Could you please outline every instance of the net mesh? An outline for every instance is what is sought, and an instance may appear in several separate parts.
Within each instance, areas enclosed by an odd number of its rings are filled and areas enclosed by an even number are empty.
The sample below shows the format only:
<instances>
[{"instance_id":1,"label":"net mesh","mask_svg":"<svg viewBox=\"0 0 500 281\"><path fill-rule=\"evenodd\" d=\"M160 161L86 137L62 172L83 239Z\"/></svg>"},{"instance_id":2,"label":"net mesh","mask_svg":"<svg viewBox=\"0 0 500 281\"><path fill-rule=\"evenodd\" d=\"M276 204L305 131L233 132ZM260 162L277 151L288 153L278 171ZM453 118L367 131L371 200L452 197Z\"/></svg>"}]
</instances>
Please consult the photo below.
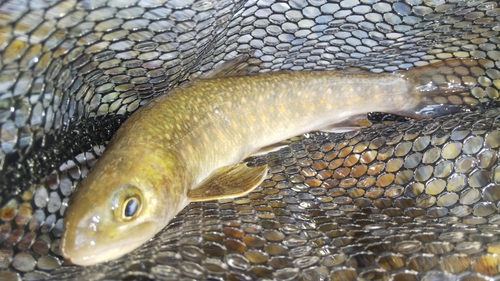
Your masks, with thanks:
<instances>
[{"instance_id":1,"label":"net mesh","mask_svg":"<svg viewBox=\"0 0 500 281\"><path fill-rule=\"evenodd\" d=\"M499 227L500 167L498 159L500 112L495 107L500 85L499 50L500 9L497 1L427 0L385 1L367 0L321 1L169 1L155 0L11 1L0 1L0 261L0 280L70 279L175 280L179 279L248 280L254 279L313 280L389 279L396 280L487 280L498 276L500 261ZM354 67L377 73L394 71L452 58L480 58L480 67L470 68L466 78L475 83L470 92L474 99L489 106L477 111L421 121L384 122L360 131L340 134L311 134L294 139L287 148L248 160L255 164L270 163L270 176L256 191L243 198L213 202L191 204L163 231L141 248L116 261L86 268L66 265L60 255L58 245L62 230L62 216L73 189L103 151L107 142L126 117L152 98L248 51L258 58L254 71L313 70Z\"/></svg>"}]
</instances>

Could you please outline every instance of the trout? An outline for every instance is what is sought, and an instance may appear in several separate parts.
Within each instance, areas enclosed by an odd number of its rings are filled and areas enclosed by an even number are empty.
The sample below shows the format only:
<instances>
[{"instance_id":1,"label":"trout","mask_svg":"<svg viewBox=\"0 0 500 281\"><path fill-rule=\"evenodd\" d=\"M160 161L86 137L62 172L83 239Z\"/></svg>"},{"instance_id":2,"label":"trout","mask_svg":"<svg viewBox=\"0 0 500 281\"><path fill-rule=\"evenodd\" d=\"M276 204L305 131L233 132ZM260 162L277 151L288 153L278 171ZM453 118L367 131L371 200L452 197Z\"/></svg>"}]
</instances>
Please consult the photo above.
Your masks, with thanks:
<instances>
[{"instance_id":1,"label":"trout","mask_svg":"<svg viewBox=\"0 0 500 281\"><path fill-rule=\"evenodd\" d=\"M461 77L453 71L463 66L477 65L476 60L452 60L400 72L383 74L368 73L348 74L338 71L302 71L262 73L244 76L214 77L194 80L152 100L134 113L119 129L109 143L105 151L83 181L77 186L65 212L63 233L60 245L62 255L73 263L86 266L118 258L142 245L166 226L173 217L191 202L237 197L246 194L259 185L266 177L267 166L248 167L242 160L261 148L301 134L325 128L334 124L344 124L353 118L373 111L418 117L423 106L435 97L449 92L464 91L472 87L459 81L445 81L444 86L432 81L432 77L443 77L442 73L454 78Z\"/></svg>"}]
</instances>

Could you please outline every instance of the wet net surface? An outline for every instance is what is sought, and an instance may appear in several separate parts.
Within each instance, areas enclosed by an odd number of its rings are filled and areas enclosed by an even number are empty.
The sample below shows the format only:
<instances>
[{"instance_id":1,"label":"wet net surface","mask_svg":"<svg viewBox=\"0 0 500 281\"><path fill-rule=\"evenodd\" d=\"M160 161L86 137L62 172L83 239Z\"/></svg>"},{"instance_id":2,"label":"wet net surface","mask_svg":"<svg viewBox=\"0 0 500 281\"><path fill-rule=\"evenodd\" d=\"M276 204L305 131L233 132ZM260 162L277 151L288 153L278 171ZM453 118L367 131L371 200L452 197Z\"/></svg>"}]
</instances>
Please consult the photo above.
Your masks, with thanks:
<instances>
[{"instance_id":1,"label":"wet net surface","mask_svg":"<svg viewBox=\"0 0 500 281\"><path fill-rule=\"evenodd\" d=\"M498 150L500 146L500 111L494 107L430 120L385 122L364 130L342 134L311 134L293 140L287 148L248 160L254 164L270 163L269 178L254 192L245 197L224 201L191 204L149 243L116 261L85 268L63 264L58 245L62 230L62 216L73 189L104 149L107 141L128 115L152 98L238 55L253 51L259 60L254 71L321 69L359 67L375 72L390 72L452 58L478 58L479 67L470 67L462 79L471 84L470 97L484 104L498 99L500 85L499 50L500 9L496 1L265 1L0 1L0 197L0 280L66 279L173 280L182 279L245 280L260 279L297 280L352 280L356 279L431 280L488 280L498 277L500 260L499 223L500 171Z\"/></svg>"}]
</instances>

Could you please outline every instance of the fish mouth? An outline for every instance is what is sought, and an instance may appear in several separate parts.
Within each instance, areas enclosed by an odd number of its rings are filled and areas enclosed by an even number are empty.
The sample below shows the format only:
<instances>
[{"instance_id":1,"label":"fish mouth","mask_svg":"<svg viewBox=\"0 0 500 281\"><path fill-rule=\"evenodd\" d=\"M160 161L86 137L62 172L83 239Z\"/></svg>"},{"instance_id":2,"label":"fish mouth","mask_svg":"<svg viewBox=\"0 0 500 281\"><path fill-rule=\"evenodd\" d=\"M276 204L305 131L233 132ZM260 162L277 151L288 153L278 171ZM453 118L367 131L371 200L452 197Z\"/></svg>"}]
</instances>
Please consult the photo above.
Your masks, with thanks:
<instances>
[{"instance_id":1,"label":"fish mouth","mask_svg":"<svg viewBox=\"0 0 500 281\"><path fill-rule=\"evenodd\" d=\"M65 231L61 239L60 249L63 256L72 263L77 265L86 266L94 265L100 263L119 258L139 247L151 239L158 230L156 224L152 222L144 222L131 228L123 229L115 229L108 232L102 231L89 233L88 229L80 228L76 228L72 231Z\"/></svg>"}]
</instances>

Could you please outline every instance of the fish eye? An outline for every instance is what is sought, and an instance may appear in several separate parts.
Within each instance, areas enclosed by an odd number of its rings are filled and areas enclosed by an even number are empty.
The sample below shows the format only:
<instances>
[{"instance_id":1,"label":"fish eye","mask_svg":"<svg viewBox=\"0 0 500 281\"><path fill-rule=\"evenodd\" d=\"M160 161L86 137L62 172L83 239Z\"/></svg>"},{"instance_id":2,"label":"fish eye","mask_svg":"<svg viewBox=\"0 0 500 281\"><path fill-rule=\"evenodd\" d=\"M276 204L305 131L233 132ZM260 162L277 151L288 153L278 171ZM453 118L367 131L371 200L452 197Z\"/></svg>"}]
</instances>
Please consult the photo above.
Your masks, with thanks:
<instances>
[{"instance_id":1,"label":"fish eye","mask_svg":"<svg viewBox=\"0 0 500 281\"><path fill-rule=\"evenodd\" d=\"M143 200L142 193L140 189L133 185L126 184L120 187L116 190L114 195L110 203L110 209L113 214L114 218L118 221L129 221L138 217L141 212L143 208Z\"/></svg>"},{"instance_id":2,"label":"fish eye","mask_svg":"<svg viewBox=\"0 0 500 281\"><path fill-rule=\"evenodd\" d=\"M124 219L130 219L132 218L138 213L140 205L139 199L135 197L131 197L131 198L126 199L124 203L123 216Z\"/></svg>"}]
</instances>

